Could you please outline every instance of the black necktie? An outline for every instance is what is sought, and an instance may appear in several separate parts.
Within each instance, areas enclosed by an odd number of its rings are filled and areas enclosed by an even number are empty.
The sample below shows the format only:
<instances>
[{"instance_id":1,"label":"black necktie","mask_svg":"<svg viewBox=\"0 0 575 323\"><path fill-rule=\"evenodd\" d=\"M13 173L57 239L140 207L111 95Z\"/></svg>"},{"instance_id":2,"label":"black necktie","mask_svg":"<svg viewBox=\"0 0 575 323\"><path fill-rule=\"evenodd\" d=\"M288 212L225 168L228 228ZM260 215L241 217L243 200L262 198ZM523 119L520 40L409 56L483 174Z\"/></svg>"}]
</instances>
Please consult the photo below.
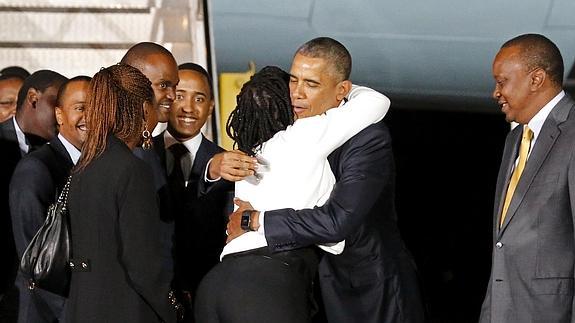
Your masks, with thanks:
<instances>
[{"instance_id":1,"label":"black necktie","mask_svg":"<svg viewBox=\"0 0 575 323\"><path fill-rule=\"evenodd\" d=\"M169 175L169 179L172 183L176 183L181 187L185 186L185 177L183 173L181 165L182 165L182 159L188 152L187 148L181 143L176 143L169 147L169 151L170 150L174 158L174 164L171 172Z\"/></svg>"}]
</instances>

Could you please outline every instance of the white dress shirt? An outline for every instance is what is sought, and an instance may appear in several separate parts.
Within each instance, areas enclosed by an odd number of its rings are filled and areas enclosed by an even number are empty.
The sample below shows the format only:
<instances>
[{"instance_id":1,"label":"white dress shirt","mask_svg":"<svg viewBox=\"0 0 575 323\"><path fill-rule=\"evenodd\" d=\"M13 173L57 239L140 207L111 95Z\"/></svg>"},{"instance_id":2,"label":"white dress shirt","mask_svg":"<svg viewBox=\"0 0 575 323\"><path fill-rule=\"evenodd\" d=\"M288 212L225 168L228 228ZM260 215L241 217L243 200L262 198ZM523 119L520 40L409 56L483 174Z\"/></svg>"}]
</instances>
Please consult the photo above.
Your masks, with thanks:
<instances>
[{"instance_id":1,"label":"white dress shirt","mask_svg":"<svg viewBox=\"0 0 575 323\"><path fill-rule=\"evenodd\" d=\"M544 123L552 110L557 104L565 95L565 91L561 91L540 110L538 112L527 124L529 128L533 131L533 137L531 141L531 146L530 148L534 147L535 144ZM531 148L528 153L530 154L532 149Z\"/></svg>"},{"instance_id":2,"label":"white dress shirt","mask_svg":"<svg viewBox=\"0 0 575 323\"><path fill-rule=\"evenodd\" d=\"M166 130L164 133L164 146L168 153L166 153L166 165L168 174L171 174L174 166L175 168L174 161L175 163L174 157L169 148L173 145L177 143L181 143L185 146L188 151L182 158L180 166L185 177L185 185L187 186L189 178L190 173L192 168L195 157L200 146L201 145L202 137L201 133L199 133L194 137L183 142L181 142L176 139Z\"/></svg>"},{"instance_id":3,"label":"white dress shirt","mask_svg":"<svg viewBox=\"0 0 575 323\"><path fill-rule=\"evenodd\" d=\"M343 106L329 110L324 114L297 120L285 130L277 133L258 149L258 157L265 165L257 170L262 177L259 181L252 177L235 183L235 196L243 200L250 202L254 209L262 211L286 208L300 209L323 205L328 198L335 183L335 178L327 159L328 155L356 134L371 124L380 121L388 111L391 102L384 95L365 87L354 86L349 95L350 100ZM228 254L265 247L267 243L262 230L255 232L248 232L227 243L220 258ZM343 251L344 241L337 246L321 245L324 250L337 254Z\"/></svg>"},{"instance_id":4,"label":"white dress shirt","mask_svg":"<svg viewBox=\"0 0 575 323\"><path fill-rule=\"evenodd\" d=\"M76 165L79 159L81 154L80 150L79 150L66 139L63 135L59 133L58 138L62 143L69 155L74 165Z\"/></svg>"},{"instance_id":5,"label":"white dress shirt","mask_svg":"<svg viewBox=\"0 0 575 323\"><path fill-rule=\"evenodd\" d=\"M528 159L530 155L541 131L542 127L548 116L553 109L561 99L565 96L565 92L561 91L542 108L538 111L536 115L531 118L527 125L533 132L533 137L530 143L530 146L528 154ZM514 163L514 168L518 166L519 160L519 153ZM515 125L511 127L513 128L519 125L518 123L512 123Z\"/></svg>"},{"instance_id":6,"label":"white dress shirt","mask_svg":"<svg viewBox=\"0 0 575 323\"><path fill-rule=\"evenodd\" d=\"M12 117L13 123L15 128L17 139L21 154L23 156L29 152L30 147L26 141L26 139L25 135L19 126L16 120L16 117Z\"/></svg>"}]
</instances>

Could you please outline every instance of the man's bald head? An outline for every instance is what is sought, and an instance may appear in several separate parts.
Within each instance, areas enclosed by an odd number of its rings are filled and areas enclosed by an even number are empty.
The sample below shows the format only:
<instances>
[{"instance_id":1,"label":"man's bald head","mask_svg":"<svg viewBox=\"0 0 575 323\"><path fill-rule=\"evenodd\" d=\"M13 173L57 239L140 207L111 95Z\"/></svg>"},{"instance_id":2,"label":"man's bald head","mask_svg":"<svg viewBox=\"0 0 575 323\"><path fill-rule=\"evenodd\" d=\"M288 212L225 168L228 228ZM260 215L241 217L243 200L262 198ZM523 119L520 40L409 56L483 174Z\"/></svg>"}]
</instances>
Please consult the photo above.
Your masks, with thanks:
<instances>
[{"instance_id":1,"label":"man's bald head","mask_svg":"<svg viewBox=\"0 0 575 323\"><path fill-rule=\"evenodd\" d=\"M141 42L131 47L124 56L120 62L134 67L141 71L151 82L155 97L154 104L158 113L158 121L167 123L169 111L175 98L175 88L179 81L177 63L170 51L158 44L150 42Z\"/></svg>"},{"instance_id":2,"label":"man's bald head","mask_svg":"<svg viewBox=\"0 0 575 323\"><path fill-rule=\"evenodd\" d=\"M175 61L172 53L162 46L158 44L151 42L140 42L129 49L121 60L121 64L122 63L135 67L139 69L145 64L148 57L158 55L164 55L170 58Z\"/></svg>"}]
</instances>

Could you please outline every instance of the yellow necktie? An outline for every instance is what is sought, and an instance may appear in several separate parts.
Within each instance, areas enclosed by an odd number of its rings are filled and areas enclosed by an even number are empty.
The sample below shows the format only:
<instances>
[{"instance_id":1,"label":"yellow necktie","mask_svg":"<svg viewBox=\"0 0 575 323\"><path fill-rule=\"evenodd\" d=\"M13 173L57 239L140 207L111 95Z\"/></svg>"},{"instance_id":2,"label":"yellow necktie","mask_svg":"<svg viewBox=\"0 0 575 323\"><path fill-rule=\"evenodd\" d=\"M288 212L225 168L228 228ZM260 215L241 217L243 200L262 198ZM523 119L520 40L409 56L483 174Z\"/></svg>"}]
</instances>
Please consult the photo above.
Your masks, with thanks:
<instances>
[{"instance_id":1,"label":"yellow necktie","mask_svg":"<svg viewBox=\"0 0 575 323\"><path fill-rule=\"evenodd\" d=\"M531 129L530 130L526 124L523 130L522 138L519 150L519 161L512 174L507 191L501 216L499 226L501 227L503 224L511 201L515 190L519 181L521 175L525 167L529 152L532 138L533 138L533 133Z\"/></svg>"}]
</instances>

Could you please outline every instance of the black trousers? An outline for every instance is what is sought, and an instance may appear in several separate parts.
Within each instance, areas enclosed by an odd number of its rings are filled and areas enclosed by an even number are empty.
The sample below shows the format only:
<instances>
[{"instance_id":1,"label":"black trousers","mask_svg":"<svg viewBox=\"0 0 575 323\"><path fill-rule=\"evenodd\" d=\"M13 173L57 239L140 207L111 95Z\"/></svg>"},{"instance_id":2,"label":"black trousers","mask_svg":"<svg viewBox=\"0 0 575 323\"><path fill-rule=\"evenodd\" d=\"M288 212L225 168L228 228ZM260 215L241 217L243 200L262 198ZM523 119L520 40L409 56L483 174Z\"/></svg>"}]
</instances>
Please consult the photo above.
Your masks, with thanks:
<instances>
[{"instance_id":1,"label":"black trousers","mask_svg":"<svg viewBox=\"0 0 575 323\"><path fill-rule=\"evenodd\" d=\"M353 267L343 266L331 260L335 260L337 256L325 255L319 267L320 285L328 322L333 323L421 323L425 322L422 301L418 286L416 270L412 259L406 255L402 255L395 258L382 259L364 264L359 264Z\"/></svg>"},{"instance_id":2,"label":"black trousers","mask_svg":"<svg viewBox=\"0 0 575 323\"><path fill-rule=\"evenodd\" d=\"M317 266L317 256L313 248L307 248L272 254L266 247L245 252L228 255L205 276L198 288L195 303L195 316L196 322L207 323L231 323L235 322L266 323L301 323L310 322L314 309L312 293L313 289L312 282Z\"/></svg>"}]
</instances>

